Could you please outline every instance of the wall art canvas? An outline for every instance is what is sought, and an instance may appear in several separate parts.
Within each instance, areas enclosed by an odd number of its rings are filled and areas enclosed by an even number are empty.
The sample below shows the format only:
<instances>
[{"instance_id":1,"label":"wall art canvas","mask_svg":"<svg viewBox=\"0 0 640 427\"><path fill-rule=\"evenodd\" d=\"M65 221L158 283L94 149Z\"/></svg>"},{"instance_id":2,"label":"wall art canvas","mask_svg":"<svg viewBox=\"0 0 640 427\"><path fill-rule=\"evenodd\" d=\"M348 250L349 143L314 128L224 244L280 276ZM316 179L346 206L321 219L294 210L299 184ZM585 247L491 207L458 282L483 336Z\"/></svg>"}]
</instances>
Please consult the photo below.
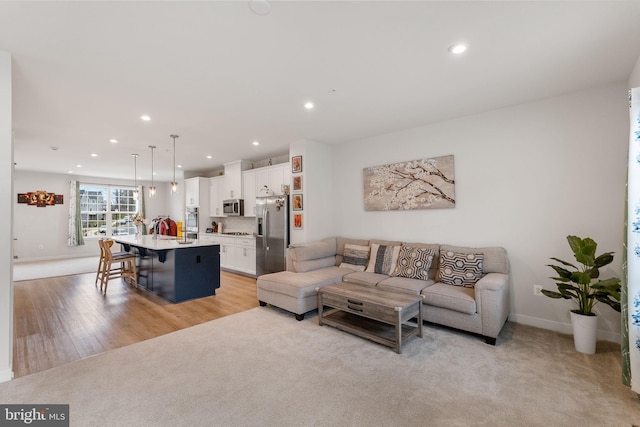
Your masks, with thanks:
<instances>
[{"instance_id":1,"label":"wall art canvas","mask_svg":"<svg viewBox=\"0 0 640 427\"><path fill-rule=\"evenodd\" d=\"M363 169L364 205L366 211L407 210L437 208L455 208L454 155L438 157L388 164Z\"/></svg>"},{"instance_id":2,"label":"wall art canvas","mask_svg":"<svg viewBox=\"0 0 640 427\"><path fill-rule=\"evenodd\" d=\"M18 193L18 197L17 202L35 206L40 207L52 206L58 204L63 204L63 195L61 195L40 190L39 191L24 193Z\"/></svg>"}]
</instances>

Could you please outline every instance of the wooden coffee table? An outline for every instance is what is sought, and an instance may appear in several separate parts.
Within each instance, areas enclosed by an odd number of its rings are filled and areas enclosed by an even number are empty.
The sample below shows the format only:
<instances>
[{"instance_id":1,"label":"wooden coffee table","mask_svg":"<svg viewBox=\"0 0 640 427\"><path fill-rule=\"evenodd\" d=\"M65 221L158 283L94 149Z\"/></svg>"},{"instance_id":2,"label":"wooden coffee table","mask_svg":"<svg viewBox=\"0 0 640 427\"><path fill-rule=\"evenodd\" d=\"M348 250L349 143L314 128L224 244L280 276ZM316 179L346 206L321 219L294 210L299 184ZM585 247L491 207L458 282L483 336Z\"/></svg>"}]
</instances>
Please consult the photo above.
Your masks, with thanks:
<instances>
[{"instance_id":1,"label":"wooden coffee table","mask_svg":"<svg viewBox=\"0 0 640 427\"><path fill-rule=\"evenodd\" d=\"M373 287L344 282L339 284L331 285L317 289L318 295L318 303L319 325L329 325L339 329L393 348L400 354L403 343L414 336L423 337L422 315L423 305L421 296L381 290ZM417 327L406 323L413 318L417 318ZM324 310L325 305L333 309Z\"/></svg>"}]
</instances>

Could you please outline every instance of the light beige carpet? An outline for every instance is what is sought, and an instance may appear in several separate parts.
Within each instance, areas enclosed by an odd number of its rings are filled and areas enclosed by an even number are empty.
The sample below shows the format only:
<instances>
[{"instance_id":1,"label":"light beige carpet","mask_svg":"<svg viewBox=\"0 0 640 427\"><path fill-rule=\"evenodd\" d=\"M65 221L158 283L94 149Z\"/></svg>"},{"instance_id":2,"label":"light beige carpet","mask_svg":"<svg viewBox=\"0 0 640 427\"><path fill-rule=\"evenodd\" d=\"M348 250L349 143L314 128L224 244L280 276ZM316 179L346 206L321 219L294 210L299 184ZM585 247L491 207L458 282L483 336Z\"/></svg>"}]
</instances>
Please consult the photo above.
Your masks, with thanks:
<instances>
[{"instance_id":1,"label":"light beige carpet","mask_svg":"<svg viewBox=\"0 0 640 427\"><path fill-rule=\"evenodd\" d=\"M640 424L640 402L637 395L621 384L619 345L599 342L597 355L590 356L574 352L571 337L508 322L494 348L477 337L429 326L424 337L407 343L400 356L388 348L317 323L317 316L297 323L291 315L269 307L260 307L59 367L0 384L0 403L70 403L71 426L472 426L629 426Z\"/></svg>"},{"instance_id":2,"label":"light beige carpet","mask_svg":"<svg viewBox=\"0 0 640 427\"><path fill-rule=\"evenodd\" d=\"M14 262L13 267L13 281L19 281L55 277L68 275L88 273L97 271L99 256L93 256L91 257L82 257L66 259L40 261Z\"/></svg>"}]
</instances>

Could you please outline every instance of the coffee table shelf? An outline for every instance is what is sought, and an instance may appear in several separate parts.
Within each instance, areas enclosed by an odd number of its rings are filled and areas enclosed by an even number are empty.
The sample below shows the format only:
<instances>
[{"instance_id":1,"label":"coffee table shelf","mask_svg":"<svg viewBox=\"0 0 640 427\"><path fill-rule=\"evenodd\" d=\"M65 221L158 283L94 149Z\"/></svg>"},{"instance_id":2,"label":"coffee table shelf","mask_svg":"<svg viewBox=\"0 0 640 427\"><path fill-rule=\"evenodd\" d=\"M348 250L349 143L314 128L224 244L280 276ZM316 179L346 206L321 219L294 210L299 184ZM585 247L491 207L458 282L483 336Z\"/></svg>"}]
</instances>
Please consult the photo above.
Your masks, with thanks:
<instances>
[{"instance_id":1,"label":"coffee table shelf","mask_svg":"<svg viewBox=\"0 0 640 427\"><path fill-rule=\"evenodd\" d=\"M414 336L423 337L422 312L422 297L381 290L365 286L348 283L342 283L318 289L318 303L319 325L325 324L395 349L396 353L401 353L402 344ZM414 318L418 321L416 326L406 323ZM325 305L332 308L324 311Z\"/></svg>"}]
</instances>

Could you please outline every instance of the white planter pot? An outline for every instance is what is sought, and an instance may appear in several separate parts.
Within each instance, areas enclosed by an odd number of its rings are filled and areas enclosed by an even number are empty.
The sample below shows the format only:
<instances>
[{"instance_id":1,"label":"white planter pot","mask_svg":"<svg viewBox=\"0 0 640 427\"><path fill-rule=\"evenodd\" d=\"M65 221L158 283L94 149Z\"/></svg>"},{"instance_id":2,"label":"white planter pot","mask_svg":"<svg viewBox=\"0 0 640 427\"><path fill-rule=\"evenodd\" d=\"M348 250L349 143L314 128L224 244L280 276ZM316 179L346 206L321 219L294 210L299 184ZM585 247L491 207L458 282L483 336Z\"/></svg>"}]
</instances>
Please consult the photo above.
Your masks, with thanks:
<instances>
[{"instance_id":1,"label":"white planter pot","mask_svg":"<svg viewBox=\"0 0 640 427\"><path fill-rule=\"evenodd\" d=\"M596 348L597 316L588 316L570 312L571 320L573 331L575 349L579 352L587 354L595 354Z\"/></svg>"}]
</instances>

